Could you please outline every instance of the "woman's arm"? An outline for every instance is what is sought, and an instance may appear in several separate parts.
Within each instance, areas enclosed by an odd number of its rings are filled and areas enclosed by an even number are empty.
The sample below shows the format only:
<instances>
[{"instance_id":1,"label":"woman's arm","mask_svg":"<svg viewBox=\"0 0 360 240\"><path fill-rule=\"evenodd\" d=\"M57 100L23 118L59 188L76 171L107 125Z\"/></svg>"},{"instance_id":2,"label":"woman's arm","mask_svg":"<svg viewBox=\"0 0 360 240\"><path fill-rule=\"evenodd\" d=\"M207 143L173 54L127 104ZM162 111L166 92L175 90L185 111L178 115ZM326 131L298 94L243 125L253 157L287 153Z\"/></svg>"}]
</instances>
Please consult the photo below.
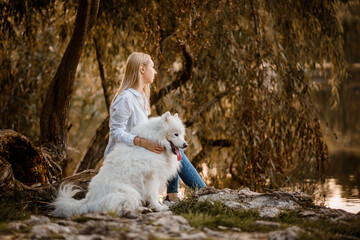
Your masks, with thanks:
<instances>
[{"instance_id":1,"label":"woman's arm","mask_svg":"<svg viewBox=\"0 0 360 240\"><path fill-rule=\"evenodd\" d=\"M110 110L110 120L109 124L110 128L110 137L114 138L116 142L122 142L126 143L130 145L134 145L134 138L137 136L132 134L126 131L126 129L127 125L133 111L133 105L125 95L119 95L115 102L111 105Z\"/></svg>"},{"instance_id":2,"label":"woman's arm","mask_svg":"<svg viewBox=\"0 0 360 240\"><path fill-rule=\"evenodd\" d=\"M110 109L110 136L114 138L118 142L124 142L130 145L135 145L143 147L151 151L156 153L160 153L163 151L163 147L156 143L129 133L126 131L126 127L133 111L134 111L132 103L129 100L125 95L119 95L115 102L113 104Z\"/></svg>"},{"instance_id":3,"label":"woman's arm","mask_svg":"<svg viewBox=\"0 0 360 240\"><path fill-rule=\"evenodd\" d=\"M145 148L151 151L159 154L164 150L162 146L155 142L150 141L146 139L142 138L136 136L133 141L134 145L140 146Z\"/></svg>"}]
</instances>

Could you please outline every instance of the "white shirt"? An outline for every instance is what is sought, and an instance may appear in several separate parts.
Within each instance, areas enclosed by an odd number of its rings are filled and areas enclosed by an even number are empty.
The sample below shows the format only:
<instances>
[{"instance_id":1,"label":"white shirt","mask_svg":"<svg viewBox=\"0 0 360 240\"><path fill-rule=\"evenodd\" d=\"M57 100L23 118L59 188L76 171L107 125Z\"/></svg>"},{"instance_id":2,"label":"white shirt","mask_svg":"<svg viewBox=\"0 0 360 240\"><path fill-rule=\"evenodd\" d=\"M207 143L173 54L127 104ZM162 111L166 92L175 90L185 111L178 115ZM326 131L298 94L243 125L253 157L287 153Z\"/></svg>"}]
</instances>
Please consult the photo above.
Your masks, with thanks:
<instances>
[{"instance_id":1,"label":"white shirt","mask_svg":"<svg viewBox=\"0 0 360 240\"><path fill-rule=\"evenodd\" d=\"M108 143L104 153L104 159L106 158L107 154L111 152L116 142L123 142L128 144L132 146L134 145L133 141L136 136L130 133L130 131L134 126L148 118L147 105L145 101L144 103L145 110L141 101L141 96L139 92L131 88L125 90L117 97L113 103L110 108L110 117L109 124L110 130ZM145 97L143 94L143 100Z\"/></svg>"}]
</instances>

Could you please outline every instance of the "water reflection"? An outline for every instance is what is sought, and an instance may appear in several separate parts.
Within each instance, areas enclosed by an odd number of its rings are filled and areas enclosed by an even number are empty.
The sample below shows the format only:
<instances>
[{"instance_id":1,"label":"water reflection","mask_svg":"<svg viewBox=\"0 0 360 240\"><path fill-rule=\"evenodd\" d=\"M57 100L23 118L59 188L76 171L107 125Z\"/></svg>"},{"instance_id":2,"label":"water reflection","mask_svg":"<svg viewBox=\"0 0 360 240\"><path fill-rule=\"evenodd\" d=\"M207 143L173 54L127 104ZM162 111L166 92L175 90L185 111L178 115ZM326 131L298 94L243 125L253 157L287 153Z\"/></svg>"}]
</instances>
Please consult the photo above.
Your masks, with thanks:
<instances>
[{"instance_id":1,"label":"water reflection","mask_svg":"<svg viewBox=\"0 0 360 240\"><path fill-rule=\"evenodd\" d=\"M324 203L326 207L334 208L343 209L349 212L356 213L360 211L360 156L356 154L352 153L344 152L339 152L330 156L330 167L328 177L325 182L321 185L318 194L317 199L317 203Z\"/></svg>"},{"instance_id":2,"label":"water reflection","mask_svg":"<svg viewBox=\"0 0 360 240\"><path fill-rule=\"evenodd\" d=\"M355 197L360 198L360 156L353 153L344 152L340 152L330 156L330 164L329 175L328 173L329 178L336 178L336 184L341 185L342 187L343 196L351 198Z\"/></svg>"},{"instance_id":3,"label":"water reflection","mask_svg":"<svg viewBox=\"0 0 360 240\"><path fill-rule=\"evenodd\" d=\"M319 116L323 125L324 133L324 137L331 153L330 158L331 163L327 179L323 185L318 187L320 199L327 206L334 208L340 208L352 212L360 212L360 129L360 64L353 64L348 68L349 76L339 88L340 101L336 108L331 108L329 103L331 96L331 86L323 84L319 91L315 92L314 99L319 111ZM327 79L315 78L314 80L318 82L326 82Z\"/></svg>"},{"instance_id":4,"label":"water reflection","mask_svg":"<svg viewBox=\"0 0 360 240\"><path fill-rule=\"evenodd\" d=\"M343 185L336 184L336 179L332 178L328 179L327 179L323 186L326 186L325 193L326 191L325 198L326 199L320 199L319 198L317 203L321 202L322 203L324 202L325 206L328 207L335 209L342 209L349 212L354 213L358 213L360 210L360 200L358 197L343 197L347 194L343 191ZM360 193L357 192L356 196Z\"/></svg>"}]
</instances>

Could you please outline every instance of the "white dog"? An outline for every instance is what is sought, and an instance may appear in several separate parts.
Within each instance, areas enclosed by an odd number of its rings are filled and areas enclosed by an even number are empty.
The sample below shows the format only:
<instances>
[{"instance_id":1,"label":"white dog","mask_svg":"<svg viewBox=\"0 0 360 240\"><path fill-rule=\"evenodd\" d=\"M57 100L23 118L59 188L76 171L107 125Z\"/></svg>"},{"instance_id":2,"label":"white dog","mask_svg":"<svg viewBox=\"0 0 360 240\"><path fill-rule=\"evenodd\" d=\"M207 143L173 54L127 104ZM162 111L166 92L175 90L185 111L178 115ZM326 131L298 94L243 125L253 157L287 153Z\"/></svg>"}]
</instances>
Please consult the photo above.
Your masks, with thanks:
<instances>
[{"instance_id":1,"label":"white dog","mask_svg":"<svg viewBox=\"0 0 360 240\"><path fill-rule=\"evenodd\" d=\"M140 124L132 129L131 133L146 139L157 142L166 149L160 154L154 153L142 147L136 146L130 146L125 143L118 143L106 158L99 172L91 181L85 199L77 200L72 197L79 191L71 185L61 186L58 196L51 205L56 208L51 214L60 217L69 217L76 214L82 214L92 212L117 212L137 210L143 206L146 206L156 211L161 211L168 210L168 207L159 203L158 199L161 188L166 186L166 182L178 172L180 165L181 156L179 148L186 148L188 143L184 140L185 130L184 126L177 114L172 116L168 111L160 117L154 117Z\"/></svg>"}]
</instances>

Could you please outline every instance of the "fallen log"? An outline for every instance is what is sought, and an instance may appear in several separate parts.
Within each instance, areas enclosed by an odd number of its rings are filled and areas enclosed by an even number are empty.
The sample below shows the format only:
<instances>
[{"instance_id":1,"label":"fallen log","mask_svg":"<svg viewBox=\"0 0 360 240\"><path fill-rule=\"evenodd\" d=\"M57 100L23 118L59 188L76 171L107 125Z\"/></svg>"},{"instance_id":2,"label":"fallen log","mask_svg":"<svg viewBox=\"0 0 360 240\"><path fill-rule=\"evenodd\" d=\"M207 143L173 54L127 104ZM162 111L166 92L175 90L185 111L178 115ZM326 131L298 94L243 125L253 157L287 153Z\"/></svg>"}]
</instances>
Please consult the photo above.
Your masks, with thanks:
<instances>
[{"instance_id":1,"label":"fallen log","mask_svg":"<svg viewBox=\"0 0 360 240\"><path fill-rule=\"evenodd\" d=\"M4 191L21 190L30 188L36 186L48 184L53 182L53 179L56 179L60 172L56 165L47 154L43 154L41 150L33 145L26 137L10 129L0 130L0 191Z\"/></svg>"},{"instance_id":2,"label":"fallen log","mask_svg":"<svg viewBox=\"0 0 360 240\"><path fill-rule=\"evenodd\" d=\"M93 176L98 172L94 170L88 170L60 180L61 176L61 170L57 164L52 160L50 155L44 150L35 146L24 136L12 130L7 129L5 130L0 130L0 194L2 198L9 197L7 198L15 197L24 201L38 201L49 202L53 200L58 188L62 184L70 184L77 185L85 190L79 193L79 197L83 197L86 192L88 184Z\"/></svg>"}]
</instances>

